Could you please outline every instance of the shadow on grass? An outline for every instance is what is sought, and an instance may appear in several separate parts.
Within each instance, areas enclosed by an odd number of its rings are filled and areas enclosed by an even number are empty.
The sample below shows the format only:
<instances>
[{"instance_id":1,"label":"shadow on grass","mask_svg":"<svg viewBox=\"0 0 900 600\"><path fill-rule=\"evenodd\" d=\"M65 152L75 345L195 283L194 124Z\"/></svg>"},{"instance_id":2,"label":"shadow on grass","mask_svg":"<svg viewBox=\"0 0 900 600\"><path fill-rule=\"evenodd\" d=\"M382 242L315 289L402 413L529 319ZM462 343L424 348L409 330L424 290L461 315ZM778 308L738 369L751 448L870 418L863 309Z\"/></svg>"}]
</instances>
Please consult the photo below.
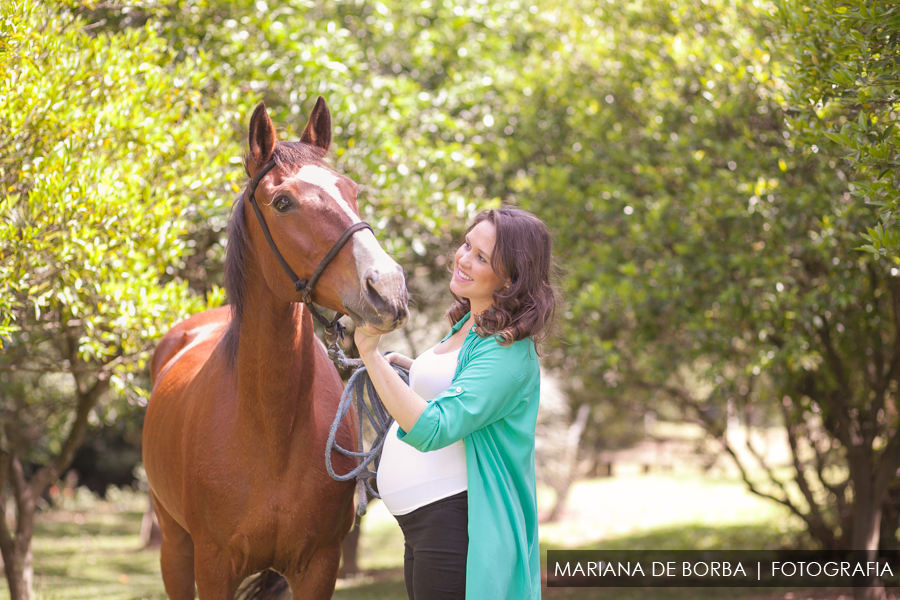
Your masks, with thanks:
<instances>
[{"instance_id":1,"label":"shadow on grass","mask_svg":"<svg viewBox=\"0 0 900 600\"><path fill-rule=\"evenodd\" d=\"M341 589L337 589L332 597L333 600L407 600L407 595L402 570L395 569L372 571L359 575L353 580L339 580L339 586L348 586Z\"/></svg>"},{"instance_id":2,"label":"shadow on grass","mask_svg":"<svg viewBox=\"0 0 900 600\"><path fill-rule=\"evenodd\" d=\"M808 543L802 534L796 531L788 531L773 524L759 524L715 526L688 524L657 528L652 530L599 541L577 548L567 549L640 550L706 550L710 549L727 550L767 550L787 548L805 548Z\"/></svg>"},{"instance_id":3,"label":"shadow on grass","mask_svg":"<svg viewBox=\"0 0 900 600\"><path fill-rule=\"evenodd\" d=\"M139 530L143 514L138 512L124 512L122 513L96 514L88 514L88 518L80 523L75 520L76 515L82 516L78 513L64 513L60 515L52 515L56 518L39 517L35 523L35 539L48 538L77 537L82 535L123 537L133 535Z\"/></svg>"}]
</instances>

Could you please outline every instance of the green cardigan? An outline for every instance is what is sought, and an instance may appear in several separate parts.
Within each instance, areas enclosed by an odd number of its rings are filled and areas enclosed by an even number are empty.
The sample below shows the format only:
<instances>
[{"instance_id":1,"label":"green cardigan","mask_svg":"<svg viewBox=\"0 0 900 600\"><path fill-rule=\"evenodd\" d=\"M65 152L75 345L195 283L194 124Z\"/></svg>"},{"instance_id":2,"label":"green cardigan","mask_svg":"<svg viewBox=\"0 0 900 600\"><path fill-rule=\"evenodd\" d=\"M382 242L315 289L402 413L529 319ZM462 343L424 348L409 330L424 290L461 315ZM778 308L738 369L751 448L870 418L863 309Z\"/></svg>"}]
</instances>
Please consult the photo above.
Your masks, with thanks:
<instances>
[{"instance_id":1,"label":"green cardigan","mask_svg":"<svg viewBox=\"0 0 900 600\"><path fill-rule=\"evenodd\" d=\"M541 595L535 476L535 430L539 401L540 376L538 358L531 338L503 347L491 336L479 337L472 328L465 337L451 387L431 401L409 432L398 431L399 438L421 451L440 449L462 439L465 445L468 483L468 547L465 597L469 600L538 600ZM468 315L456 324L445 339L460 329L468 319Z\"/></svg>"}]
</instances>

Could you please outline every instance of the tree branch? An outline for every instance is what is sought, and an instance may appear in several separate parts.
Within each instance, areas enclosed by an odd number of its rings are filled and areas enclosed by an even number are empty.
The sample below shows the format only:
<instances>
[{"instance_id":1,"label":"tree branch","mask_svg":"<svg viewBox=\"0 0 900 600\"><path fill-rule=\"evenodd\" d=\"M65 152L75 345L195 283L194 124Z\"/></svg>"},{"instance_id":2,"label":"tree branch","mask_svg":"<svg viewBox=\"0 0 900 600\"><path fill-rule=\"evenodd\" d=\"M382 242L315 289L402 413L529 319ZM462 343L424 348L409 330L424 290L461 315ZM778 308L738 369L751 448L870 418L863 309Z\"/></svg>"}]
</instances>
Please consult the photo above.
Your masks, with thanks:
<instances>
[{"instance_id":1,"label":"tree branch","mask_svg":"<svg viewBox=\"0 0 900 600\"><path fill-rule=\"evenodd\" d=\"M741 475L741 477L748 489L752 493L763 498L774 501L788 508L794 514L806 522L812 532L815 524L811 522L808 514L804 514L790 499L786 494L783 498L764 492L757 487L750 478L746 469L734 450L723 435L718 437L724 450L731 456Z\"/></svg>"},{"instance_id":2,"label":"tree branch","mask_svg":"<svg viewBox=\"0 0 900 600\"><path fill-rule=\"evenodd\" d=\"M876 498L882 498L891 481L896 475L897 470L900 465L900 433L895 431L888 444L882 453L875 469L874 478L874 492Z\"/></svg>"},{"instance_id":3,"label":"tree branch","mask_svg":"<svg viewBox=\"0 0 900 600\"><path fill-rule=\"evenodd\" d=\"M28 485L21 462L17 456L13 454L10 465L11 480L16 500L17 508L16 541L22 540L30 542L33 532L33 516L35 499L40 494L34 494L33 489Z\"/></svg>"},{"instance_id":4,"label":"tree branch","mask_svg":"<svg viewBox=\"0 0 900 600\"><path fill-rule=\"evenodd\" d=\"M789 407L782 403L781 405L785 421L785 426L788 436L789 445L791 452L792 463L796 472L795 480L809 507L811 520L816 523L819 530L830 530L826 524L820 508L814 497L812 492L806 479L806 469L800 460L799 455L796 433L791 417Z\"/></svg>"},{"instance_id":5,"label":"tree branch","mask_svg":"<svg viewBox=\"0 0 900 600\"><path fill-rule=\"evenodd\" d=\"M886 390L897 376L900 369L900 278L894 277L888 278L888 284L891 294L892 303L891 301L894 332L893 348L891 358L888 369L882 380L885 390Z\"/></svg>"},{"instance_id":6,"label":"tree branch","mask_svg":"<svg viewBox=\"0 0 900 600\"><path fill-rule=\"evenodd\" d=\"M833 451L829 441L829 448L823 452L819 452L818 445L814 445L814 453L816 465L815 471L819 481L824 488L835 495L838 508L838 514L845 514L847 507L846 491L850 483L848 479L837 485L830 484L826 479L824 475L824 471L826 466L826 460Z\"/></svg>"},{"instance_id":7,"label":"tree branch","mask_svg":"<svg viewBox=\"0 0 900 600\"><path fill-rule=\"evenodd\" d=\"M750 437L750 427L746 426L746 432L745 445L750 453L765 472L768 479L780 489L785 498L789 498L786 490L784 482L777 477L774 472L769 466L765 460L764 456L761 455L752 444Z\"/></svg>"},{"instance_id":8,"label":"tree branch","mask_svg":"<svg viewBox=\"0 0 900 600\"><path fill-rule=\"evenodd\" d=\"M869 387L876 393L867 412L866 425L874 431L877 431L878 413L883 409L887 387L885 383L885 377L889 369L885 367L884 346L880 331L865 333L867 340L860 340L860 343L871 340L873 357L871 362L867 360L867 368L863 369L869 381ZM877 290L878 292L879 281L877 271L871 263L868 267L872 301L878 306L879 304ZM879 306L878 313L882 312Z\"/></svg>"},{"instance_id":9,"label":"tree branch","mask_svg":"<svg viewBox=\"0 0 900 600\"><path fill-rule=\"evenodd\" d=\"M6 519L6 499L5 485L10 474L12 455L7 453L4 448L0 452L0 491L0 510L2 510L2 514L0 514L0 548L4 556L10 556L15 550L15 540Z\"/></svg>"},{"instance_id":10,"label":"tree branch","mask_svg":"<svg viewBox=\"0 0 900 600\"><path fill-rule=\"evenodd\" d=\"M823 324L819 329L819 333L826 351L826 355L831 366L838 379L841 394L845 398L850 398L852 395L843 365L835 350L833 345L827 320L821 316ZM831 414L838 419L838 436L848 448L860 443L859 433L854 427L847 412L843 408L843 403L836 401L830 401L828 405ZM834 400L833 392L829 397ZM842 430L845 435L840 435ZM813 377L810 372L809 377Z\"/></svg>"},{"instance_id":11,"label":"tree branch","mask_svg":"<svg viewBox=\"0 0 900 600\"><path fill-rule=\"evenodd\" d=\"M822 321L822 325L819 329L819 333L826 350L826 355L833 371L836 375L841 390L846 396L850 396L850 386L843 363L835 350L831 336L830 327L828 321L824 316L820 315Z\"/></svg>"},{"instance_id":12,"label":"tree branch","mask_svg":"<svg viewBox=\"0 0 900 600\"><path fill-rule=\"evenodd\" d=\"M71 463L88 424L88 416L102 395L109 387L109 373L100 373L93 386L85 392L76 391L78 400L73 424L59 454L49 464L39 469L33 476L31 482L32 493L39 496L52 482L56 480Z\"/></svg>"}]
</instances>

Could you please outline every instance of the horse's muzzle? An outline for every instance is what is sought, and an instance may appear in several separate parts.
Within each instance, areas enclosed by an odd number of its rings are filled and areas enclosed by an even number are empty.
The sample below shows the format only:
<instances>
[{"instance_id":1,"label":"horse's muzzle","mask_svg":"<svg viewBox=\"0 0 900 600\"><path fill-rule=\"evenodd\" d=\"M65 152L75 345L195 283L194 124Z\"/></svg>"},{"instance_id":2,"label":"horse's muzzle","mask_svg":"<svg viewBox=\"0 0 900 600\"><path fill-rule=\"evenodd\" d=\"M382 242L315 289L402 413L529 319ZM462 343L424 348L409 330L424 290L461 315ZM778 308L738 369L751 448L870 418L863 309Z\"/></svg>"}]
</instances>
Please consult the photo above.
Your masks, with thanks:
<instances>
[{"instance_id":1,"label":"horse's muzzle","mask_svg":"<svg viewBox=\"0 0 900 600\"><path fill-rule=\"evenodd\" d=\"M365 270L360 282L360 294L358 302L344 302L350 316L358 323L363 322L385 331L390 331L403 326L408 318L408 294L402 268L395 263L387 268L371 267Z\"/></svg>"}]
</instances>

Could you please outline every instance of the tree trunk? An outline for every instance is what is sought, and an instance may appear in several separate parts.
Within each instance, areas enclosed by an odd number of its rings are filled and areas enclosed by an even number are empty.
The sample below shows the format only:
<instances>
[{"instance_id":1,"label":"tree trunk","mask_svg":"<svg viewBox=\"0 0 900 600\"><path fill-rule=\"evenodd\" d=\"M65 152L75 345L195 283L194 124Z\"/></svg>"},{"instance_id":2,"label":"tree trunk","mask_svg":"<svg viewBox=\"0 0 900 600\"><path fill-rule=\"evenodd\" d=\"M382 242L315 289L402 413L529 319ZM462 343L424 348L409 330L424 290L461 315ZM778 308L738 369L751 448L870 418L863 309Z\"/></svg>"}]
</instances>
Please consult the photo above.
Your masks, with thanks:
<instances>
[{"instance_id":1,"label":"tree trunk","mask_svg":"<svg viewBox=\"0 0 900 600\"><path fill-rule=\"evenodd\" d=\"M867 453L861 457L851 458L851 476L857 475L854 479L853 529L850 549L864 552L865 561L877 561L882 513L882 502L886 494L877 492ZM883 583L877 575L866 577L861 587L854 587L854 599L859 600L886 600L886 594Z\"/></svg>"},{"instance_id":2,"label":"tree trunk","mask_svg":"<svg viewBox=\"0 0 900 600\"><path fill-rule=\"evenodd\" d=\"M342 542L342 562L338 573L339 577L346 577L359 573L358 556L360 533L361 517L357 514L355 517L353 526Z\"/></svg>"},{"instance_id":3,"label":"tree trunk","mask_svg":"<svg viewBox=\"0 0 900 600\"><path fill-rule=\"evenodd\" d=\"M881 502L866 501L863 505L855 505L853 544L853 550L865 550L865 561L877 561L878 555L878 547L880 535L881 510ZM854 587L854 598L858 600L886 600L886 595L883 583L877 575L866 576L865 587Z\"/></svg>"},{"instance_id":4,"label":"tree trunk","mask_svg":"<svg viewBox=\"0 0 900 600\"><path fill-rule=\"evenodd\" d=\"M30 539L21 545L16 542L14 550L10 553L3 551L4 563L4 568L9 587L11 600L33 600L33 580L34 574L32 544Z\"/></svg>"},{"instance_id":5,"label":"tree trunk","mask_svg":"<svg viewBox=\"0 0 900 600\"><path fill-rule=\"evenodd\" d=\"M0 553L2 553L5 571L11 600L34 600L33 589L34 569L32 543L34 518L36 505L29 487L13 484L9 486L14 493L17 510L14 537L4 510L0 516ZM12 473L13 478L19 473ZM17 470L18 464L12 468ZM0 481L0 487L4 482Z\"/></svg>"},{"instance_id":6,"label":"tree trunk","mask_svg":"<svg viewBox=\"0 0 900 600\"><path fill-rule=\"evenodd\" d=\"M882 514L879 546L881 550L892 551L900 551L900 544L897 539L897 532L900 527L900 479L895 478L889 487L882 503Z\"/></svg>"},{"instance_id":7,"label":"tree trunk","mask_svg":"<svg viewBox=\"0 0 900 600\"><path fill-rule=\"evenodd\" d=\"M34 600L33 587L34 572L32 543L37 499L49 488L70 465L86 429L90 412L109 386L109 375L104 373L90 386L81 381L79 372L74 371L73 375L77 384L75 418L58 454L48 465L39 468L27 480L20 457L27 455L27 451L16 449L11 424L0 424L0 528L0 548L12 600ZM15 505L16 513L14 528L7 520L6 509L10 491ZM72 364L77 364L77 357L73 357Z\"/></svg>"},{"instance_id":8,"label":"tree trunk","mask_svg":"<svg viewBox=\"0 0 900 600\"><path fill-rule=\"evenodd\" d=\"M157 516L153 507L152 498L148 495L148 508L143 517L142 522L140 536L143 545L143 549L160 548L162 540L161 530Z\"/></svg>"},{"instance_id":9,"label":"tree trunk","mask_svg":"<svg viewBox=\"0 0 900 600\"><path fill-rule=\"evenodd\" d=\"M546 518L544 522L556 522L563 514L571 487L577 474L578 458L582 435L586 426L590 410L589 404L581 404L575 419L568 429L563 466L564 473L560 473L560 479L554 487L556 498L554 505Z\"/></svg>"}]
</instances>

